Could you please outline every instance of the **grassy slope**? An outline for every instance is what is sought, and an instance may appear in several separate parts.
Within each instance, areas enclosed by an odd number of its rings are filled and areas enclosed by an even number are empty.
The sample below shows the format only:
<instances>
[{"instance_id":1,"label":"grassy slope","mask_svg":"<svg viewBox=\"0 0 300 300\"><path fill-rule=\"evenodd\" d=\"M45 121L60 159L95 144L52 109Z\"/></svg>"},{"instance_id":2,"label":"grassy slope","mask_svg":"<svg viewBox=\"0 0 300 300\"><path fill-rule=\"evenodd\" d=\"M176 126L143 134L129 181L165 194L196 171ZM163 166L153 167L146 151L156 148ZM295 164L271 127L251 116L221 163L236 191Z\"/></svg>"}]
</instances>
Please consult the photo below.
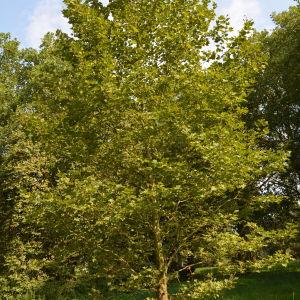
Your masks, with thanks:
<instances>
[{"instance_id":1,"label":"grassy slope","mask_svg":"<svg viewBox=\"0 0 300 300\"><path fill-rule=\"evenodd\" d=\"M240 278L235 288L225 293L225 295L220 299L225 300L300 300L300 261L297 261L290 264L287 269L275 270L267 272L248 274ZM131 294L131 295L126 294L108 297L107 299L114 300L143 300L151 295L140 292L142 293Z\"/></svg>"},{"instance_id":2,"label":"grassy slope","mask_svg":"<svg viewBox=\"0 0 300 300\"><path fill-rule=\"evenodd\" d=\"M267 272L265 273L260 273L252 274L242 277L239 281L236 287L232 290L226 293L226 296L223 297L224 300L300 300L300 272Z\"/></svg>"}]
</instances>

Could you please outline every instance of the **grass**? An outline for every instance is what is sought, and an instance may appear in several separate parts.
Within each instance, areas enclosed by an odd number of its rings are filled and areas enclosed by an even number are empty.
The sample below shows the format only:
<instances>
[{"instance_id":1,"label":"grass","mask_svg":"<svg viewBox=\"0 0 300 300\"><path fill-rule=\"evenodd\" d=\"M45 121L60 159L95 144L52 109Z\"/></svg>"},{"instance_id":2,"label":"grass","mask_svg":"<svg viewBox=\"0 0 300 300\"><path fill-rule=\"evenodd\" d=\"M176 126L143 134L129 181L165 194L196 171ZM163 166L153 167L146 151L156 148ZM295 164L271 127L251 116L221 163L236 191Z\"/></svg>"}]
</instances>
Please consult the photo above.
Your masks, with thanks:
<instances>
[{"instance_id":1,"label":"grass","mask_svg":"<svg viewBox=\"0 0 300 300\"><path fill-rule=\"evenodd\" d=\"M235 288L229 291L227 291L221 299L224 300L300 300L300 261L297 261L290 263L288 267L283 269L281 268L270 271L264 271L266 272L248 274L241 277L238 282ZM134 294L125 294L113 295L106 298L109 300L143 300L152 295L146 292L138 292Z\"/></svg>"},{"instance_id":2,"label":"grass","mask_svg":"<svg viewBox=\"0 0 300 300\"><path fill-rule=\"evenodd\" d=\"M223 299L226 300L300 300L300 273L292 272L286 273L280 272L282 273L269 273L251 274L244 277L240 278L236 287L232 290L226 293Z\"/></svg>"}]
</instances>

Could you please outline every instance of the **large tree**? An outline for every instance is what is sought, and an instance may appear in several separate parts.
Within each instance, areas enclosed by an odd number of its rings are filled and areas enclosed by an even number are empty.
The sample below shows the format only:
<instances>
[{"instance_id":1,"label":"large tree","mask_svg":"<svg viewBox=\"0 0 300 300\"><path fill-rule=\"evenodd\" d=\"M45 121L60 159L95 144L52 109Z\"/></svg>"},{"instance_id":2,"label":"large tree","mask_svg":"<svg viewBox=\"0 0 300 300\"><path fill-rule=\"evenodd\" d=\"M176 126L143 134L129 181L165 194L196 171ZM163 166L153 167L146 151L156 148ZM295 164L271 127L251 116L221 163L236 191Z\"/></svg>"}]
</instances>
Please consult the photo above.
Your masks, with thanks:
<instances>
[{"instance_id":1,"label":"large tree","mask_svg":"<svg viewBox=\"0 0 300 300\"><path fill-rule=\"evenodd\" d=\"M256 142L268 133L263 126L248 130L243 120L246 113L245 100L264 61L259 45L250 39L251 25L248 21L237 37L230 38L228 20L224 17L216 17L214 2L193 0L112 1L105 7L96 1L66 0L65 15L69 18L74 34L71 38L59 32L54 36L47 36L21 95L31 101L19 105L13 124L22 134L5 156L15 158L15 149L22 149L23 156L14 162L11 173L18 188L18 199L12 221L18 232L11 244L11 252L4 264L11 281L16 281L17 264L30 266L30 276L39 284L43 281L66 281L73 287L79 283L100 282L107 287L126 290L141 288L156 290L158 300L168 300L168 281L189 276L191 282L184 285L177 297L197 299L231 285L236 274L245 270L287 260L290 254L278 251L287 247L283 242L292 232L287 228L275 231L267 231L247 217L268 203L281 200L271 193L261 193L258 187L268 175L282 170L286 157L283 152L263 149ZM202 281L192 280L195 267L215 267L225 277L218 281L209 276Z\"/></svg>"}]
</instances>

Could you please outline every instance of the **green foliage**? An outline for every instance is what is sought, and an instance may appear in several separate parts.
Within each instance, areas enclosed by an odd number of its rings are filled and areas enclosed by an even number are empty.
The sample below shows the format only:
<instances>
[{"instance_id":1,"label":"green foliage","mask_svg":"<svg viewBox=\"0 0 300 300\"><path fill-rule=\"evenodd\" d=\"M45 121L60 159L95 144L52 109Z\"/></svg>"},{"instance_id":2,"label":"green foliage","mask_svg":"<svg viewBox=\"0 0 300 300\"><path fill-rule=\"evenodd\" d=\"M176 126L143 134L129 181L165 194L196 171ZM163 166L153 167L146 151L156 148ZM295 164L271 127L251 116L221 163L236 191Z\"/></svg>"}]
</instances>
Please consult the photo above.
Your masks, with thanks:
<instances>
[{"instance_id":1,"label":"green foliage","mask_svg":"<svg viewBox=\"0 0 300 300\"><path fill-rule=\"evenodd\" d=\"M15 169L12 167L15 162L21 159L19 150L16 144L17 139L24 136L23 132L16 125L18 107L21 102L31 101L28 99L23 99L20 94L25 85L27 76L33 64L35 55L35 51L30 49L22 50L19 49L19 44L16 40L12 40L8 34L0 34L0 137L0 237L0 290L1 296L8 300L11 295L12 298L28 289L34 289L45 279L39 272L39 266L41 262L31 258L27 260L27 255L31 256L32 253L36 247L34 241L28 241L25 245L18 239L18 233L12 216L14 215L16 202L18 201L18 189L20 186L14 180ZM36 274L35 278L32 282L30 278L32 273ZM13 152L18 155L7 155Z\"/></svg>"},{"instance_id":2,"label":"green foliage","mask_svg":"<svg viewBox=\"0 0 300 300\"><path fill-rule=\"evenodd\" d=\"M166 300L168 281L190 279L190 285L179 292L185 297L201 300L207 293L216 298L223 288L231 287L237 274L276 263L285 263L290 257L288 241L294 237L294 228L291 224L272 231L253 222L253 215L267 203L279 202L283 199L271 193L262 193L258 186L266 177L283 171L287 157L286 153L260 147L259 142L268 132L262 126L249 130L245 124L245 100L265 62L259 43L253 43L251 23L247 22L237 37L230 37L228 20L224 17L216 17L213 1L145 1L113 1L106 7L91 1L67 0L65 14L69 18L74 34L70 37L60 32L46 36L38 54L31 53L31 64L24 64L23 85L18 94L20 100L10 121L8 146L2 154L4 170L8 170L9 176L7 182L14 190L14 206L9 220L15 234L8 242L10 251L3 256L3 265L7 270L3 280L12 280L17 290L10 289L10 293L22 293L25 284L39 292L59 283L55 297L70 297L75 290L85 285L92 297L100 297L106 291L127 291L141 289L157 291L157 299ZM212 277L198 282L193 273L196 267L218 267L218 278ZM216 44L214 50L207 50L210 43Z\"/></svg>"},{"instance_id":3,"label":"green foliage","mask_svg":"<svg viewBox=\"0 0 300 300\"><path fill-rule=\"evenodd\" d=\"M277 27L269 34L265 33L261 33L259 37L264 46L264 52L269 56L268 65L264 72L260 73L254 92L250 95L248 105L250 114L248 116L249 123L253 124L261 118L267 120L270 131L266 137L260 143L265 147L271 149L284 149L290 152L288 168L275 176L269 176L269 189L276 190L287 197L280 204L273 204L268 207L269 216L263 219L265 225L279 227L287 219L294 220L299 223L299 199L300 161L299 157L300 137L299 133L300 107L299 89L300 83L299 75L300 70L299 55L300 23L300 5L291 6L289 10L272 16Z\"/></svg>"},{"instance_id":4,"label":"green foliage","mask_svg":"<svg viewBox=\"0 0 300 300\"><path fill-rule=\"evenodd\" d=\"M194 280L191 284L187 284L182 287L179 292L179 295L175 298L182 299L218 299L224 290L224 289L228 289L233 288L236 280L233 278L231 278L223 280L218 280L210 278L206 280L205 281L201 280L201 281ZM181 298L180 294L182 294Z\"/></svg>"}]
</instances>

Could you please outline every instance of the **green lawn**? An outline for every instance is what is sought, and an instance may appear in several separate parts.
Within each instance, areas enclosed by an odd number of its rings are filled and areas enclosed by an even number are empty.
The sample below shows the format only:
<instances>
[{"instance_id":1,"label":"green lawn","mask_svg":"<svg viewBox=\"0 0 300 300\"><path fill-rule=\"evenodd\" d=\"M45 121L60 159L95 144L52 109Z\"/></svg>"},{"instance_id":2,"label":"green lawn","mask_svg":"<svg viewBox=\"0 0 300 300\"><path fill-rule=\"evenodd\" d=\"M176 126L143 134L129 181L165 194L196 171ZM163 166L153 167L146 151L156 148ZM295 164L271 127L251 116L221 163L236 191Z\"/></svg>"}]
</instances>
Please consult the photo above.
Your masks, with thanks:
<instances>
[{"instance_id":1,"label":"green lawn","mask_svg":"<svg viewBox=\"0 0 300 300\"><path fill-rule=\"evenodd\" d=\"M290 264L287 269L280 269L267 272L248 274L241 277L238 282L235 288L225 293L225 295L220 299L225 300L300 300L300 261L297 261ZM126 294L108 297L109 300L144 300L149 294L141 292L136 294L126 295Z\"/></svg>"},{"instance_id":2,"label":"green lawn","mask_svg":"<svg viewBox=\"0 0 300 300\"><path fill-rule=\"evenodd\" d=\"M300 300L300 272L267 272L263 273L250 274L239 279L237 286L232 290L226 293L226 296L223 297L224 300Z\"/></svg>"}]
</instances>

